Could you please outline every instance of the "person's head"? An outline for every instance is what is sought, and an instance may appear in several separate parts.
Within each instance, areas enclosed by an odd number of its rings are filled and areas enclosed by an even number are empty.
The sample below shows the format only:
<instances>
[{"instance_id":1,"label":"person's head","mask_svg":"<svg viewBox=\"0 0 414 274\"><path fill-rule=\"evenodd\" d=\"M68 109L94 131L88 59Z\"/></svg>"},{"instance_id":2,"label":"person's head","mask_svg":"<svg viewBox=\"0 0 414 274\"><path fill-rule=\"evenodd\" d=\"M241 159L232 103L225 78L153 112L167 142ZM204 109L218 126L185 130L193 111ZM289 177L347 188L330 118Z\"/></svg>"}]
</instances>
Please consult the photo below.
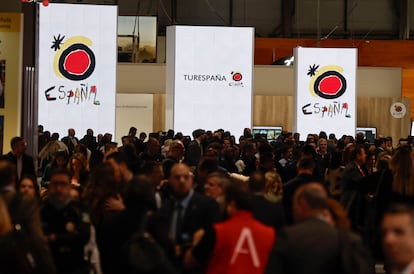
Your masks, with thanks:
<instances>
[{"instance_id":1,"label":"person's head","mask_svg":"<svg viewBox=\"0 0 414 274\"><path fill-rule=\"evenodd\" d=\"M177 163L172 166L168 180L168 182L172 188L174 197L179 200L185 198L189 193L193 187L194 176L193 175L188 165L181 163Z\"/></svg>"},{"instance_id":2,"label":"person's head","mask_svg":"<svg viewBox=\"0 0 414 274\"><path fill-rule=\"evenodd\" d=\"M318 141L318 150L320 154L326 154L327 152L327 140L324 138L320 138Z\"/></svg>"},{"instance_id":3,"label":"person's head","mask_svg":"<svg viewBox=\"0 0 414 274\"><path fill-rule=\"evenodd\" d=\"M185 148L183 143L179 140L174 140L170 143L169 147L168 156L172 157L178 160L182 160L184 156L185 152Z\"/></svg>"},{"instance_id":4,"label":"person's head","mask_svg":"<svg viewBox=\"0 0 414 274\"><path fill-rule=\"evenodd\" d=\"M0 188L1 188L12 185L14 186L16 182L16 169L15 165L14 165L8 161L4 160L0 160Z\"/></svg>"},{"instance_id":5,"label":"person's head","mask_svg":"<svg viewBox=\"0 0 414 274\"><path fill-rule=\"evenodd\" d=\"M20 137L16 136L18 137L13 137L11 140L11 147L14 154L19 157L24 154L27 148L27 145L24 139L25 138Z\"/></svg>"},{"instance_id":6,"label":"person's head","mask_svg":"<svg viewBox=\"0 0 414 274\"><path fill-rule=\"evenodd\" d=\"M192 132L192 133L194 140L197 139L201 141L203 140L206 134L206 132L202 129L197 129Z\"/></svg>"},{"instance_id":7,"label":"person's head","mask_svg":"<svg viewBox=\"0 0 414 274\"><path fill-rule=\"evenodd\" d=\"M40 198L40 190L35 176L26 174L21 177L16 186L16 190L20 193L36 198Z\"/></svg>"},{"instance_id":8,"label":"person's head","mask_svg":"<svg viewBox=\"0 0 414 274\"><path fill-rule=\"evenodd\" d=\"M125 205L129 210L133 210L135 212L140 212L143 214L149 209L153 208L155 205L154 187L147 177L147 176L143 175L139 175L134 177L128 185L125 192L124 197L124 201Z\"/></svg>"},{"instance_id":9,"label":"person's head","mask_svg":"<svg viewBox=\"0 0 414 274\"><path fill-rule=\"evenodd\" d=\"M160 162L152 161L146 161L143 166L142 169L142 170L149 180L154 186L158 186L163 178L164 178L164 173L162 165Z\"/></svg>"},{"instance_id":10,"label":"person's head","mask_svg":"<svg viewBox=\"0 0 414 274\"><path fill-rule=\"evenodd\" d=\"M225 175L219 172L214 172L207 175L204 186L204 190L205 196L215 199L223 195L225 185L230 182L229 181L225 176Z\"/></svg>"},{"instance_id":11,"label":"person's head","mask_svg":"<svg viewBox=\"0 0 414 274\"><path fill-rule=\"evenodd\" d=\"M414 208L411 206L400 204L396 204L388 208L383 216L381 226L383 251L387 262L389 265L392 271L400 272L412 261L414 260Z\"/></svg>"},{"instance_id":12,"label":"person's head","mask_svg":"<svg viewBox=\"0 0 414 274\"><path fill-rule=\"evenodd\" d=\"M95 135L94 134L93 129L89 129L91 128L87 129L86 134L86 135L91 136Z\"/></svg>"},{"instance_id":13,"label":"person's head","mask_svg":"<svg viewBox=\"0 0 414 274\"><path fill-rule=\"evenodd\" d=\"M266 182L265 177L263 173L258 171L254 171L250 174L249 178L249 182L248 184L250 191L254 193L263 192L265 187Z\"/></svg>"},{"instance_id":14,"label":"person's head","mask_svg":"<svg viewBox=\"0 0 414 274\"><path fill-rule=\"evenodd\" d=\"M75 135L75 130L73 128L69 128L68 131L68 136L74 137Z\"/></svg>"},{"instance_id":15,"label":"person's head","mask_svg":"<svg viewBox=\"0 0 414 274\"><path fill-rule=\"evenodd\" d=\"M160 143L158 139L152 137L148 139L147 146L147 151L149 155L155 155L159 153L160 153L161 149Z\"/></svg>"},{"instance_id":16,"label":"person's head","mask_svg":"<svg viewBox=\"0 0 414 274\"><path fill-rule=\"evenodd\" d=\"M267 193L277 195L282 195L283 193L283 185L282 180L279 174L275 171L269 171L265 173L265 179L266 183L265 186L264 193Z\"/></svg>"},{"instance_id":17,"label":"person's head","mask_svg":"<svg viewBox=\"0 0 414 274\"><path fill-rule=\"evenodd\" d=\"M114 168L115 176L119 182L123 181L126 182L130 180L130 179L133 175L131 171L128 167L128 159L125 153L121 152L116 152L109 154L106 158L106 162L110 163L113 167Z\"/></svg>"},{"instance_id":18,"label":"person's head","mask_svg":"<svg viewBox=\"0 0 414 274\"><path fill-rule=\"evenodd\" d=\"M225 196L226 210L229 216L233 215L233 214L239 210L243 210L252 211L254 207L254 197L252 193L248 189L247 185L243 184L232 183L227 185L224 189Z\"/></svg>"},{"instance_id":19,"label":"person's head","mask_svg":"<svg viewBox=\"0 0 414 274\"><path fill-rule=\"evenodd\" d=\"M376 138L374 141L374 143L375 147L380 148L378 147L385 149L386 147L386 140L387 142L386 138L380 137L382 138Z\"/></svg>"},{"instance_id":20,"label":"person's head","mask_svg":"<svg viewBox=\"0 0 414 274\"><path fill-rule=\"evenodd\" d=\"M55 167L59 167L62 168L66 167L68 160L68 153L64 150L58 150L54 155L54 160L52 165Z\"/></svg>"},{"instance_id":21,"label":"person's head","mask_svg":"<svg viewBox=\"0 0 414 274\"><path fill-rule=\"evenodd\" d=\"M59 133L54 132L53 134L52 132L51 139L52 141L56 141L59 140L59 136L60 137Z\"/></svg>"},{"instance_id":22,"label":"person's head","mask_svg":"<svg viewBox=\"0 0 414 274\"><path fill-rule=\"evenodd\" d=\"M49 197L60 203L66 203L69 199L70 201L71 193L71 176L68 170L64 169L54 169L53 171L52 169L50 180L48 186L48 197Z\"/></svg>"},{"instance_id":23,"label":"person's head","mask_svg":"<svg viewBox=\"0 0 414 274\"><path fill-rule=\"evenodd\" d=\"M307 157L303 157L298 161L297 166L297 170L298 174L312 174L315 168L315 162L313 158Z\"/></svg>"},{"instance_id":24,"label":"person's head","mask_svg":"<svg viewBox=\"0 0 414 274\"><path fill-rule=\"evenodd\" d=\"M275 164L274 155L272 152L266 151L268 152L260 153L260 157L259 160L260 166L263 170L264 171L270 171L275 170Z\"/></svg>"},{"instance_id":25,"label":"person's head","mask_svg":"<svg viewBox=\"0 0 414 274\"><path fill-rule=\"evenodd\" d=\"M85 157L82 153L74 153L70 158L68 164L68 170L71 172L76 173L80 173L88 170L88 165L87 161Z\"/></svg>"},{"instance_id":26,"label":"person's head","mask_svg":"<svg viewBox=\"0 0 414 274\"><path fill-rule=\"evenodd\" d=\"M387 152L380 152L377 156L377 158L375 163L376 167L375 165L377 171L385 170L389 168L389 164L391 157L390 153L386 151Z\"/></svg>"},{"instance_id":27,"label":"person's head","mask_svg":"<svg viewBox=\"0 0 414 274\"><path fill-rule=\"evenodd\" d=\"M129 131L128 136L135 137L137 132L137 128L135 127L130 127Z\"/></svg>"},{"instance_id":28,"label":"person's head","mask_svg":"<svg viewBox=\"0 0 414 274\"><path fill-rule=\"evenodd\" d=\"M142 142L143 141L147 138L147 134L144 132L142 132L139 134L139 138Z\"/></svg>"},{"instance_id":29,"label":"person's head","mask_svg":"<svg viewBox=\"0 0 414 274\"><path fill-rule=\"evenodd\" d=\"M365 164L367 155L365 149L364 145L360 144L356 144L354 150L351 151L351 160L356 162L358 165L362 165Z\"/></svg>"},{"instance_id":30,"label":"person's head","mask_svg":"<svg viewBox=\"0 0 414 274\"><path fill-rule=\"evenodd\" d=\"M301 186L295 191L293 199L293 213L295 221L298 222L302 221L308 218L320 216L324 216L326 212L327 206L327 202L328 196L326 191L322 184L316 182L312 182Z\"/></svg>"}]
</instances>

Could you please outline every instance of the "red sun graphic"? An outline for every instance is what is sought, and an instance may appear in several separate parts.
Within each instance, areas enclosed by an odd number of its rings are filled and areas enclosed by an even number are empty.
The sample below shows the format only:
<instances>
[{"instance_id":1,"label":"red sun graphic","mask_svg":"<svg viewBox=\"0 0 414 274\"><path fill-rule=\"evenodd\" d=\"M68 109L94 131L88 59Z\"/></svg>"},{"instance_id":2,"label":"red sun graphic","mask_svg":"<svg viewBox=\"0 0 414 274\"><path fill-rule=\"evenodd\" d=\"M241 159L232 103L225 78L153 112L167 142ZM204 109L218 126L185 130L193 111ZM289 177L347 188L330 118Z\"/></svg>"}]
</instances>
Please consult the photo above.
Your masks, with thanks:
<instances>
[{"instance_id":1,"label":"red sun graphic","mask_svg":"<svg viewBox=\"0 0 414 274\"><path fill-rule=\"evenodd\" d=\"M242 74L238 72L237 72L232 75L232 79L237 82L241 81L242 79Z\"/></svg>"},{"instance_id":2,"label":"red sun graphic","mask_svg":"<svg viewBox=\"0 0 414 274\"><path fill-rule=\"evenodd\" d=\"M316 78L314 85L314 90L316 94L320 97L327 99L333 99L337 98L341 96L345 93L346 89L346 80L343 75L336 71L326 71Z\"/></svg>"},{"instance_id":3,"label":"red sun graphic","mask_svg":"<svg viewBox=\"0 0 414 274\"><path fill-rule=\"evenodd\" d=\"M76 43L71 45L63 51L59 58L58 65L59 72L66 78L72 80L78 81L83 80L89 77L93 72L95 68L95 56L93 52L87 45L80 43Z\"/></svg>"}]
</instances>

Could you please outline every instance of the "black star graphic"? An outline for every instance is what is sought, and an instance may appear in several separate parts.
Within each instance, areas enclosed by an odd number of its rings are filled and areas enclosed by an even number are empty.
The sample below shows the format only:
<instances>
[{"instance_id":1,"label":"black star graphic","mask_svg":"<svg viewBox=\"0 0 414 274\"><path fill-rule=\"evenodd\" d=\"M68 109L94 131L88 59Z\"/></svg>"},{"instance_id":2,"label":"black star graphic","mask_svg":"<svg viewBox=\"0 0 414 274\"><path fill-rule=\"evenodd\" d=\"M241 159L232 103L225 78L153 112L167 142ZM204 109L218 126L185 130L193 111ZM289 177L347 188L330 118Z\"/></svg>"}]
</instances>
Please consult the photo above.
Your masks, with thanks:
<instances>
[{"instance_id":1,"label":"black star graphic","mask_svg":"<svg viewBox=\"0 0 414 274\"><path fill-rule=\"evenodd\" d=\"M52 43L51 49L54 49L56 51L60 49L60 44L61 46L63 39L66 37L64 36L61 37L59 33L58 37L54 36L54 41Z\"/></svg>"},{"instance_id":2,"label":"black star graphic","mask_svg":"<svg viewBox=\"0 0 414 274\"><path fill-rule=\"evenodd\" d=\"M307 75L311 76L310 77L314 76L316 72L319 67L319 65L315 65L315 64L311 66L309 66L309 69Z\"/></svg>"}]
</instances>

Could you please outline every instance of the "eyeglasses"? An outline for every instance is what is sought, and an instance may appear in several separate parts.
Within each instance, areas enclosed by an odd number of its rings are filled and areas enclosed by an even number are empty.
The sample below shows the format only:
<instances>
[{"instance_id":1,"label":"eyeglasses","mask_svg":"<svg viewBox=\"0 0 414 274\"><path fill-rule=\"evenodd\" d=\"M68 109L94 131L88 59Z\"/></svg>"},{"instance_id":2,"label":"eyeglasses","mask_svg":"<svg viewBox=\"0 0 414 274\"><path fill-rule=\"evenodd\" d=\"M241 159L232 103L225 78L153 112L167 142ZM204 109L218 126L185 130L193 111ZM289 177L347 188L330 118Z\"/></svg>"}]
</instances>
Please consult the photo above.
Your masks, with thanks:
<instances>
[{"instance_id":1,"label":"eyeglasses","mask_svg":"<svg viewBox=\"0 0 414 274\"><path fill-rule=\"evenodd\" d=\"M65 186L69 186L70 184L70 182L68 181L57 180L53 180L49 182L49 185L54 185Z\"/></svg>"}]
</instances>

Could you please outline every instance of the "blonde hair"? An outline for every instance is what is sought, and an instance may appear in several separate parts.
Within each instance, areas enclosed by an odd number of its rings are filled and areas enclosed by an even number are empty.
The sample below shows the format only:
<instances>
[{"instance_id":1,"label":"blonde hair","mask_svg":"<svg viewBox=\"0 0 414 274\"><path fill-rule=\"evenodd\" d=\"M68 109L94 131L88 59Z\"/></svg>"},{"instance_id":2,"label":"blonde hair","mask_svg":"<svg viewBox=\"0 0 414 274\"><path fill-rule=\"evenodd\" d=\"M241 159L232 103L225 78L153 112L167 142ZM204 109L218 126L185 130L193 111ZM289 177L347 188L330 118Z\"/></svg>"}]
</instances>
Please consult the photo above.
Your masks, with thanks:
<instances>
[{"instance_id":1,"label":"blonde hair","mask_svg":"<svg viewBox=\"0 0 414 274\"><path fill-rule=\"evenodd\" d=\"M7 233L11 232L13 227L12 224L10 216L8 210L7 206L2 197L0 195L0 236L6 235Z\"/></svg>"},{"instance_id":2,"label":"blonde hair","mask_svg":"<svg viewBox=\"0 0 414 274\"><path fill-rule=\"evenodd\" d=\"M282 180L280 176L277 172L273 171L269 171L265 173L265 188L264 192L267 193L271 193L275 195L282 195L283 193L283 185Z\"/></svg>"}]
</instances>

